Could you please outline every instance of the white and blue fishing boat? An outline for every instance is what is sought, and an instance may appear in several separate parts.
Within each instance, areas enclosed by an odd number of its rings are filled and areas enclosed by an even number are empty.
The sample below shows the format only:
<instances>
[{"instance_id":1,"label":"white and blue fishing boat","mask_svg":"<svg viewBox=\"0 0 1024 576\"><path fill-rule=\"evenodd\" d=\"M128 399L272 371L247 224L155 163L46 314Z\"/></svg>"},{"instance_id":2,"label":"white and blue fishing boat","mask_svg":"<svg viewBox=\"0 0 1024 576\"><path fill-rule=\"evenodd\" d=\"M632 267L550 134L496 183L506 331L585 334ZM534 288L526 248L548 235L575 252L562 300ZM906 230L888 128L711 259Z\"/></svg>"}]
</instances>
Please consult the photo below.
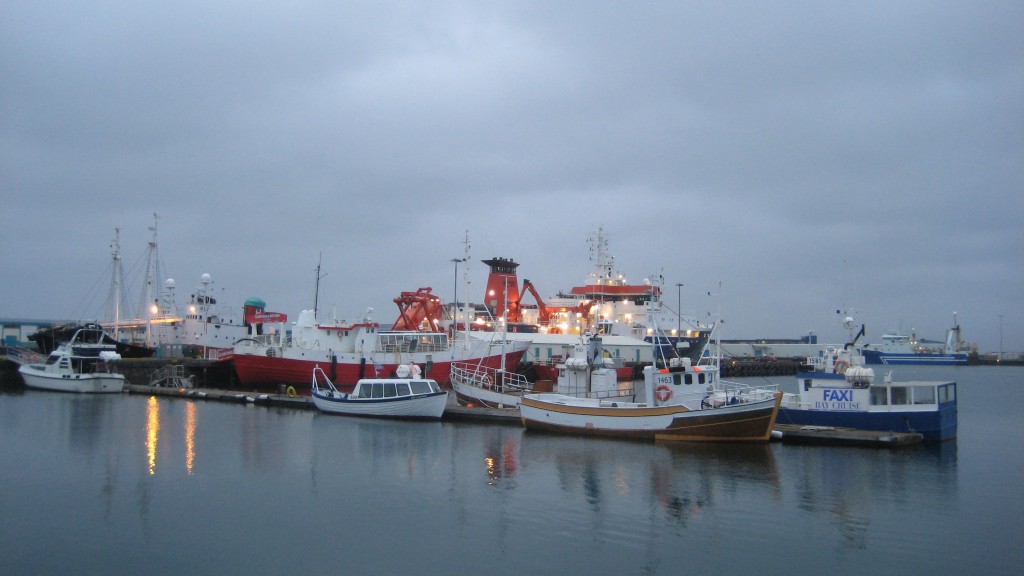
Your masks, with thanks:
<instances>
[{"instance_id":1,"label":"white and blue fishing boat","mask_svg":"<svg viewBox=\"0 0 1024 576\"><path fill-rule=\"evenodd\" d=\"M784 394L776 423L806 426L825 427L892 432L912 432L921 434L924 442L935 442L955 439L957 432L956 381L892 381L891 372L886 374L881 382L876 382L873 369L863 365L865 360L855 349L856 340L864 333L863 325L856 337L842 348L829 347L821 355L808 358L808 363L796 375L799 392Z\"/></svg>"},{"instance_id":2,"label":"white and blue fishing boat","mask_svg":"<svg viewBox=\"0 0 1024 576\"><path fill-rule=\"evenodd\" d=\"M861 351L866 365L967 365L970 346L964 344L959 327L954 313L954 324L947 332L945 342L920 340L915 333L908 335L897 332L882 335L881 345L870 344L864 345Z\"/></svg>"},{"instance_id":3,"label":"white and blue fishing boat","mask_svg":"<svg viewBox=\"0 0 1024 576\"><path fill-rule=\"evenodd\" d=\"M397 378L360 379L355 385L351 393L345 393L338 390L318 364L313 371L311 394L314 405L324 413L372 417L419 419L441 419L447 403L447 392L441 390L436 381L421 377L415 370L419 367L399 366Z\"/></svg>"}]
</instances>

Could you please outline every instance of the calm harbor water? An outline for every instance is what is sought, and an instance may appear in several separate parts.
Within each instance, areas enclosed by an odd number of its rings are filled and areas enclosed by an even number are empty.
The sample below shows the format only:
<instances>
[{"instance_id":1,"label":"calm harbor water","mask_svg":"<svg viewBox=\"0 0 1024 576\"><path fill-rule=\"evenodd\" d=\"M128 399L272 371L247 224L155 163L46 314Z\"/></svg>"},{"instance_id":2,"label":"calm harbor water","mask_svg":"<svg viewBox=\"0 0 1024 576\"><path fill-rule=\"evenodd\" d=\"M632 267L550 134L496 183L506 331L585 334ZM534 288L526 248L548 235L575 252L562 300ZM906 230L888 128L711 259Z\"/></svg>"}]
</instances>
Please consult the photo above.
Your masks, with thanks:
<instances>
[{"instance_id":1,"label":"calm harbor water","mask_svg":"<svg viewBox=\"0 0 1024 576\"><path fill-rule=\"evenodd\" d=\"M85 397L7 387L0 396L0 574L269 574L294 573L407 574L1019 574L1024 562L1024 448L1024 369L1010 367L896 368L896 379L957 379L959 400L959 438L954 442L896 450L805 446L782 444L673 446L528 433L516 426L437 422L390 422L321 415L309 411L141 396ZM789 378L777 378L786 390L794 388Z\"/></svg>"}]
</instances>

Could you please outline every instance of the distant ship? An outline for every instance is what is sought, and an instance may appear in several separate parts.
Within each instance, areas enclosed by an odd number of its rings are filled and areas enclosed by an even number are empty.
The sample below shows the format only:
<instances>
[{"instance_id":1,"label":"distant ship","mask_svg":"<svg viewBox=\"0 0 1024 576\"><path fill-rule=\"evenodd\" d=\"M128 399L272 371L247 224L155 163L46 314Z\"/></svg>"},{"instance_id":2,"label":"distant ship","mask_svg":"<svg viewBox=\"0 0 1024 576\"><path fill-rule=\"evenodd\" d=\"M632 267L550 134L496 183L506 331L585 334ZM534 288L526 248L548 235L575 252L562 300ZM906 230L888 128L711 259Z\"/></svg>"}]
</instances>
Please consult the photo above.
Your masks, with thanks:
<instances>
[{"instance_id":1,"label":"distant ship","mask_svg":"<svg viewBox=\"0 0 1024 576\"><path fill-rule=\"evenodd\" d=\"M898 332L881 335L882 341L880 345L866 344L861 351L866 365L965 365L973 348L962 341L960 328L954 315L954 325L947 331L945 343L919 340L913 332L909 336Z\"/></svg>"}]
</instances>

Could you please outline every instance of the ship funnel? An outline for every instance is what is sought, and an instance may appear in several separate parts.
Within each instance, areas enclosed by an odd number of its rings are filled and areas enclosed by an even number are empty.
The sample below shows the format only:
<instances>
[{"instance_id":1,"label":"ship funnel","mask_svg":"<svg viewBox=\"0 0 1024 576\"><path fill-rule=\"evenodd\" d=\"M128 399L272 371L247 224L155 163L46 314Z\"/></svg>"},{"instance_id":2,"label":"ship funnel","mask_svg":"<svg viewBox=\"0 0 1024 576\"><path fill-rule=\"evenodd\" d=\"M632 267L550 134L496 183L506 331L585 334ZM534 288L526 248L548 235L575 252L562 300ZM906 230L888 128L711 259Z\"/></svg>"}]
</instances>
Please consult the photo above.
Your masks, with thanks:
<instances>
[{"instance_id":1,"label":"ship funnel","mask_svg":"<svg viewBox=\"0 0 1024 576\"><path fill-rule=\"evenodd\" d=\"M488 265L490 269L484 296L484 303L492 312L493 316L497 318L505 314L506 306L518 308L518 304L520 300L520 294L516 269L520 265L510 259L496 257L489 260L483 260L483 263ZM519 318L509 318L510 322L518 322Z\"/></svg>"}]
</instances>

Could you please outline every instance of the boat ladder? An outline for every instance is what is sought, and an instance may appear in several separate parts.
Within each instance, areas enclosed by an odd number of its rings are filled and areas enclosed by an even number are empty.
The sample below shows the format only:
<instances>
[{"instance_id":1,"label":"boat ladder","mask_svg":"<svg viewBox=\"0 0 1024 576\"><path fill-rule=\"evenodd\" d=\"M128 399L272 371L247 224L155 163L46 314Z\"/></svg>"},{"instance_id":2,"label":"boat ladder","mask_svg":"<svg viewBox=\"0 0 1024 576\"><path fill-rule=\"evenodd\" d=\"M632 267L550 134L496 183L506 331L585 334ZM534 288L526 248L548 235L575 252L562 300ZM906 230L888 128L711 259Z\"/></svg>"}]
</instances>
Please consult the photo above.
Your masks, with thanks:
<instances>
[{"instance_id":1,"label":"boat ladder","mask_svg":"<svg viewBox=\"0 0 1024 576\"><path fill-rule=\"evenodd\" d=\"M167 365L153 372L151 376L149 385L157 387L184 388L194 388L194 384L192 376L185 376L185 367L182 365Z\"/></svg>"}]
</instances>

